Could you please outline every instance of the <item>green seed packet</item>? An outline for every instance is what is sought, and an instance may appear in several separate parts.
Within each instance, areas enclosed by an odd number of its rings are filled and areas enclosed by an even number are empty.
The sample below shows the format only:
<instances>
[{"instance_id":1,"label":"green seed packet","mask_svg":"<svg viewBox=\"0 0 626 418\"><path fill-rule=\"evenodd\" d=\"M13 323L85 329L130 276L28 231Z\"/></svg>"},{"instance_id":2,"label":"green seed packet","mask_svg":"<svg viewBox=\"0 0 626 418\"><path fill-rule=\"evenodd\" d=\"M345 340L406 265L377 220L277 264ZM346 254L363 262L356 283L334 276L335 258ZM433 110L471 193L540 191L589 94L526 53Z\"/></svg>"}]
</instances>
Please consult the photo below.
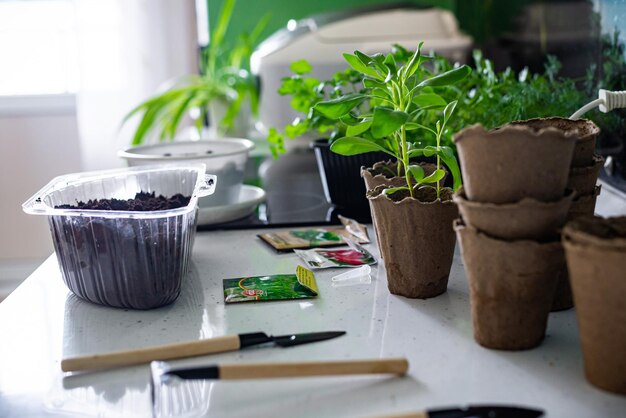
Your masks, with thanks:
<instances>
[{"instance_id":1,"label":"green seed packet","mask_svg":"<svg viewBox=\"0 0 626 418\"><path fill-rule=\"evenodd\" d=\"M294 249L302 249L318 247L326 247L344 245L350 240L363 244L370 243L367 233L367 228L363 225L349 218L340 217L343 226L324 227L316 228L299 229L270 232L258 235L262 240L270 245L278 251L290 251Z\"/></svg>"},{"instance_id":2,"label":"green seed packet","mask_svg":"<svg viewBox=\"0 0 626 418\"><path fill-rule=\"evenodd\" d=\"M313 298L318 295L318 290L313 272L299 265L296 270L296 274L283 274L226 279L223 281L224 297L226 304L234 303L260 301L287 300Z\"/></svg>"}]
</instances>

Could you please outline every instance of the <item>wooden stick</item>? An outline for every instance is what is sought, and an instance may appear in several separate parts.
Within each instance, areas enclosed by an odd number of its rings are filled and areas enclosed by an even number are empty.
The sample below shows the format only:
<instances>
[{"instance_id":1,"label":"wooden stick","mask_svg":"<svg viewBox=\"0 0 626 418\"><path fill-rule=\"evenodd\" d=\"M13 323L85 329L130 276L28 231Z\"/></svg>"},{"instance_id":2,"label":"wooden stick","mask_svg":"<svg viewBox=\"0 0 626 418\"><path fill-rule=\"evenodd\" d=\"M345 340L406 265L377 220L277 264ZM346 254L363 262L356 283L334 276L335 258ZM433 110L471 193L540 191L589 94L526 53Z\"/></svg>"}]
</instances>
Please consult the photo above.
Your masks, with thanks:
<instances>
[{"instance_id":1,"label":"wooden stick","mask_svg":"<svg viewBox=\"0 0 626 418\"><path fill-rule=\"evenodd\" d=\"M241 379L274 378L340 375L363 374L389 374L404 375L408 369L408 361L404 358L384 359L308 362L288 363L260 363L238 364L219 364L219 378L228 380Z\"/></svg>"},{"instance_id":2,"label":"wooden stick","mask_svg":"<svg viewBox=\"0 0 626 418\"><path fill-rule=\"evenodd\" d=\"M108 368L118 367L141 364L156 360L168 360L236 350L240 349L240 339L238 335L233 335L189 342L171 344L131 350L64 359L61 363L61 369L65 372L79 371Z\"/></svg>"}]
</instances>

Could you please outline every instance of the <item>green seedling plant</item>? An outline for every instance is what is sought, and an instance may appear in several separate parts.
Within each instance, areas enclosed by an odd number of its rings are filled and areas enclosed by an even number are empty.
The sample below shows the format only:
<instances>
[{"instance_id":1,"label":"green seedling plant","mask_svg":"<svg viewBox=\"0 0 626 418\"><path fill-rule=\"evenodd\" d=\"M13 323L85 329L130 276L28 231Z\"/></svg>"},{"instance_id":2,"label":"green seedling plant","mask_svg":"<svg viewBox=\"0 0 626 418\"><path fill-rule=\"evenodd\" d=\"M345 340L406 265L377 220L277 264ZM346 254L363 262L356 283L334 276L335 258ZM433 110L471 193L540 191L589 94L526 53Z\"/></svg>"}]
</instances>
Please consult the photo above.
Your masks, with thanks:
<instances>
[{"instance_id":1,"label":"green seedling plant","mask_svg":"<svg viewBox=\"0 0 626 418\"><path fill-rule=\"evenodd\" d=\"M443 89L449 91L450 87L464 79L472 71L466 64L432 76L424 76L427 72L419 71L421 66L431 58L421 55L422 42L406 62L398 64L393 53L368 55L359 51L343 55L350 67L362 75L364 89L357 93L349 93L333 99L317 103L313 109L330 119L339 120L347 126L345 135L332 143L331 150L336 153L347 156L380 150L394 157L398 163L398 175L404 174L407 185L403 187L388 188L383 193L390 195L404 189L413 197L417 187L431 187L435 189L438 200L441 194L440 180L446 175L441 163L447 167L453 179L453 187L455 191L461 186L461 175L454 151L451 147L442 144L442 138L457 104L456 100L449 102L436 92ZM409 159L420 156L436 158L436 170L426 177L422 167L411 163ZM435 145L426 145L429 141L415 140L415 135L408 136L415 131L435 137ZM429 115L433 111L442 113L433 126L424 126L423 121L433 120ZM364 102L369 106L362 112Z\"/></svg>"}]
</instances>

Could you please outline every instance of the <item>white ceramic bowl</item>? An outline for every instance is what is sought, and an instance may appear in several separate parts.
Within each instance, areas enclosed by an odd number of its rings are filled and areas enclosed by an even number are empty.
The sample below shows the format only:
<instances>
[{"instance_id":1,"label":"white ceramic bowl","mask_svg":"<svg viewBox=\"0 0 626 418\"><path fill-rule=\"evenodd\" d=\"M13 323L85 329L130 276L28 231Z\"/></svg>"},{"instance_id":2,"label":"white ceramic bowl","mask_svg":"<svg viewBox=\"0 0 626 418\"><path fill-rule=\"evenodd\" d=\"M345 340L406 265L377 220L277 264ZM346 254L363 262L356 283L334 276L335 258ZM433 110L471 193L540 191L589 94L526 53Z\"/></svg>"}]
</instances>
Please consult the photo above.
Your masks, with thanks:
<instances>
[{"instance_id":1,"label":"white ceramic bowl","mask_svg":"<svg viewBox=\"0 0 626 418\"><path fill-rule=\"evenodd\" d=\"M199 199L199 207L223 206L237 203L239 198L244 177L244 172L249 153L254 146L251 140L236 138L226 138L217 140L181 141L133 147L118 152L118 156L126 160L129 166L164 164L175 163L179 165L184 162L195 163L204 163L206 167L206 172L217 176L216 191L210 199Z\"/></svg>"}]
</instances>

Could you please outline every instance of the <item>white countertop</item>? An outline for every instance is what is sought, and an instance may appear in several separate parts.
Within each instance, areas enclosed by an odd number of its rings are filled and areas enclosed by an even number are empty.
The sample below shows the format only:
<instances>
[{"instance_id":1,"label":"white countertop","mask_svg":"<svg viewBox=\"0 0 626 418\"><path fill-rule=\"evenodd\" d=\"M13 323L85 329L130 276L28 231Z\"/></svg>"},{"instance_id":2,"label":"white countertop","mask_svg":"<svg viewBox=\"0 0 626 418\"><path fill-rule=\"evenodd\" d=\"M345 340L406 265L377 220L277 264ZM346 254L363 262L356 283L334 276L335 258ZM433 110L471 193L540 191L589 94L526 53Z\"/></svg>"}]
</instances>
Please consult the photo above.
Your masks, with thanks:
<instances>
[{"instance_id":1,"label":"white countertop","mask_svg":"<svg viewBox=\"0 0 626 418\"><path fill-rule=\"evenodd\" d=\"M102 307L78 299L64 287L54 254L0 305L0 417L39 417L46 416L151 417L148 365L65 377L60 370L60 358L240 333L261 331L275 335L313 331L346 330L348 335L327 341L284 349L266 347L178 361L177 365L248 361L252 362L353 359L406 356L410 363L409 375L403 378L383 377L341 377L223 382L196 381L187 388L185 400L175 401L177 415L227 417L366 417L472 403L511 403L545 409L548 417L624 417L626 398L604 392L589 385L584 378L574 310L556 313L550 315L546 341L536 349L520 352L493 351L481 347L473 341L467 283L458 253L453 264L447 293L431 300L413 300L389 294L383 266L374 267L371 284L333 288L329 280L338 270L326 270L316 273L320 294L315 300L223 305L222 279L241 276L294 272L298 260L294 254L277 254L255 237L259 230L202 232L197 234L190 274L178 300L170 306L150 311L133 311ZM378 255L374 243L368 249Z\"/></svg>"}]
</instances>

